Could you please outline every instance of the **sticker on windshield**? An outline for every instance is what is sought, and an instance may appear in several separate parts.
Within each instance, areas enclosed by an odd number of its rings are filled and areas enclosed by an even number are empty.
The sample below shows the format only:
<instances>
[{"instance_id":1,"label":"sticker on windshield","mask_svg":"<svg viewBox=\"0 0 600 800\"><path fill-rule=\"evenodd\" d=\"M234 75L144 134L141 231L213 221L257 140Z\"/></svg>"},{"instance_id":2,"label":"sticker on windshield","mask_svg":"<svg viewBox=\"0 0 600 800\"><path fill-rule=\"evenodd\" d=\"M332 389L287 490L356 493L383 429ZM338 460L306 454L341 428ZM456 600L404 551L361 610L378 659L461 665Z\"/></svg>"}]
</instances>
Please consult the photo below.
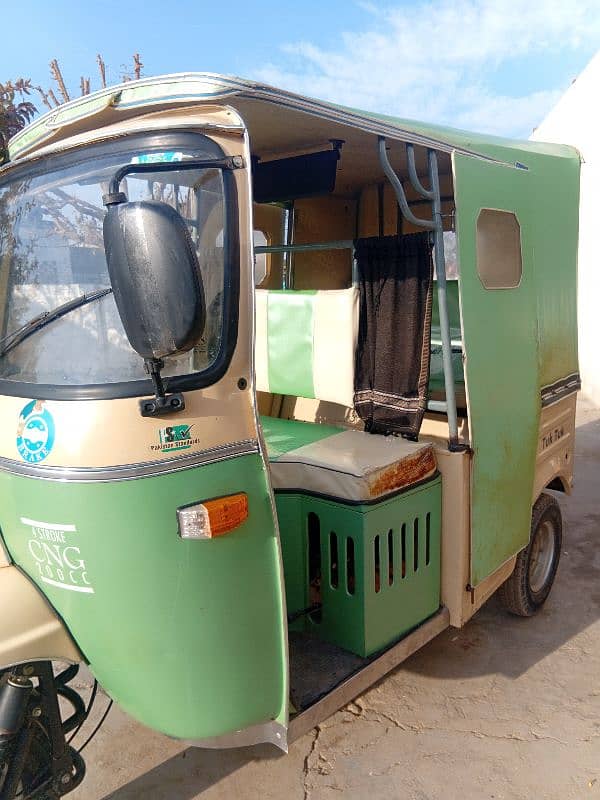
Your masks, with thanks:
<instances>
[{"instance_id":1,"label":"sticker on windshield","mask_svg":"<svg viewBox=\"0 0 600 800\"><path fill-rule=\"evenodd\" d=\"M183 160L183 152L160 152L158 153L152 153L135 156L131 159L131 163L138 164L153 163L176 162Z\"/></svg>"},{"instance_id":2,"label":"sticker on windshield","mask_svg":"<svg viewBox=\"0 0 600 800\"><path fill-rule=\"evenodd\" d=\"M50 453L54 445L55 433L55 427L52 415L44 406L43 401L35 400L28 403L22 410L19 417L17 428L16 445L19 453L24 460L30 463L38 463L44 460Z\"/></svg>"}]
</instances>

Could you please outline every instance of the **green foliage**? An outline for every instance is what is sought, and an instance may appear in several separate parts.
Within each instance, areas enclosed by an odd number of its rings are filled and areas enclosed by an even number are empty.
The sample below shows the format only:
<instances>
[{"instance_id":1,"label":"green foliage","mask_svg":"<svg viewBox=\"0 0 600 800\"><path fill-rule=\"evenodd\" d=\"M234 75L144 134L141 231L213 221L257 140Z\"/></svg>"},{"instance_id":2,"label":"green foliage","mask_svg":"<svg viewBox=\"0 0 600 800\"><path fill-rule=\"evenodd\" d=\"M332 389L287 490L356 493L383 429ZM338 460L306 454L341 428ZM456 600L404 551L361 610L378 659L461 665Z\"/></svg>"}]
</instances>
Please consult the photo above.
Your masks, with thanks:
<instances>
[{"instance_id":1,"label":"green foliage","mask_svg":"<svg viewBox=\"0 0 600 800\"><path fill-rule=\"evenodd\" d=\"M37 110L34 104L26 98L32 93L31 79L18 78L14 82L10 80L0 84L0 133L7 140L15 134L31 121Z\"/></svg>"}]
</instances>

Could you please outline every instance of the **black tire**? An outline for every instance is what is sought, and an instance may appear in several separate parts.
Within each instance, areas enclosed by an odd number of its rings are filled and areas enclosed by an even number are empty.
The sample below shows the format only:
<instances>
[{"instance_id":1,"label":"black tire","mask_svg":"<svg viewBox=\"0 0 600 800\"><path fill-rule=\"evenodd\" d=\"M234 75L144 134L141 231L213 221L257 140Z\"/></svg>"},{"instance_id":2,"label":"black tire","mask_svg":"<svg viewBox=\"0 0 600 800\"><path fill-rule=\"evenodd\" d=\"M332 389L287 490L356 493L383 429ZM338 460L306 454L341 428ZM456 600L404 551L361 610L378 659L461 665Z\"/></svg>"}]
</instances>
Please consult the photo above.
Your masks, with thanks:
<instances>
[{"instance_id":1,"label":"black tire","mask_svg":"<svg viewBox=\"0 0 600 800\"><path fill-rule=\"evenodd\" d=\"M550 494L542 493L533 507L530 540L528 546L518 554L514 572L499 589L498 594L500 601L509 612L518 616L529 617L535 614L545 602L550 592L557 572L562 546L562 516L559 504Z\"/></svg>"}]
</instances>

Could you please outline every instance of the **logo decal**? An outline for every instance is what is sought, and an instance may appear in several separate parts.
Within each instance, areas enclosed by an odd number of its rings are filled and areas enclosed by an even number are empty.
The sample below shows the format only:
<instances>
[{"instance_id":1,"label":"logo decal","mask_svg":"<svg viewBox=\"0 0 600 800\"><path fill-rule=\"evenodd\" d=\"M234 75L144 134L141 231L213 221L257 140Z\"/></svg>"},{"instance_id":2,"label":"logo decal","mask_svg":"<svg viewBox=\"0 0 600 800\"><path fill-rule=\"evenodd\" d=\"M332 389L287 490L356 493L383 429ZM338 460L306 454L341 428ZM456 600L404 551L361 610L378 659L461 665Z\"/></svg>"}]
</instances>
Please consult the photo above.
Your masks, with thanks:
<instances>
[{"instance_id":1,"label":"logo decal","mask_svg":"<svg viewBox=\"0 0 600 800\"><path fill-rule=\"evenodd\" d=\"M560 426L546 434L542 435L541 442L541 451L545 450L553 444L557 443L565 434L564 426Z\"/></svg>"},{"instance_id":2,"label":"logo decal","mask_svg":"<svg viewBox=\"0 0 600 800\"><path fill-rule=\"evenodd\" d=\"M48 410L44 408L43 401L38 400L29 402L22 410L18 421L16 443L19 453L24 460L31 463L38 463L44 460L50 453L54 445L55 429L53 417Z\"/></svg>"},{"instance_id":3,"label":"logo decal","mask_svg":"<svg viewBox=\"0 0 600 800\"><path fill-rule=\"evenodd\" d=\"M159 429L159 444L151 446L151 450L165 452L185 450L196 444L200 444L200 438L192 438L191 430L193 426L184 424L182 425L175 425Z\"/></svg>"},{"instance_id":4,"label":"logo decal","mask_svg":"<svg viewBox=\"0 0 600 800\"><path fill-rule=\"evenodd\" d=\"M21 517L21 523L31 530L28 549L39 579L46 584L62 589L94 595L94 589L91 585L85 560L82 558L81 547L77 539L77 530L75 525L43 522Z\"/></svg>"}]
</instances>

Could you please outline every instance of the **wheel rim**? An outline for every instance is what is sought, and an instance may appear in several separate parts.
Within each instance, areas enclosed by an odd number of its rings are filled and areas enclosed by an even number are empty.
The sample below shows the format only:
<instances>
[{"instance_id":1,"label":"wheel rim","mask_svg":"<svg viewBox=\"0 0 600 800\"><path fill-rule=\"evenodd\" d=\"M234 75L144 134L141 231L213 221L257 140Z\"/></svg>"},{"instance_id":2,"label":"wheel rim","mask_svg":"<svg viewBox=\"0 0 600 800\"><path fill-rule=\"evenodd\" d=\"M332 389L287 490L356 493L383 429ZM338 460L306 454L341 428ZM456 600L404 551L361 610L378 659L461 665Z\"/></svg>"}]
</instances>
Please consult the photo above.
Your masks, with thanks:
<instances>
[{"instance_id":1,"label":"wheel rim","mask_svg":"<svg viewBox=\"0 0 600 800\"><path fill-rule=\"evenodd\" d=\"M544 587L551 573L554 559L555 544L554 529L551 521L544 521L538 528L532 544L529 565L529 582L531 590L534 594L539 593Z\"/></svg>"}]
</instances>

